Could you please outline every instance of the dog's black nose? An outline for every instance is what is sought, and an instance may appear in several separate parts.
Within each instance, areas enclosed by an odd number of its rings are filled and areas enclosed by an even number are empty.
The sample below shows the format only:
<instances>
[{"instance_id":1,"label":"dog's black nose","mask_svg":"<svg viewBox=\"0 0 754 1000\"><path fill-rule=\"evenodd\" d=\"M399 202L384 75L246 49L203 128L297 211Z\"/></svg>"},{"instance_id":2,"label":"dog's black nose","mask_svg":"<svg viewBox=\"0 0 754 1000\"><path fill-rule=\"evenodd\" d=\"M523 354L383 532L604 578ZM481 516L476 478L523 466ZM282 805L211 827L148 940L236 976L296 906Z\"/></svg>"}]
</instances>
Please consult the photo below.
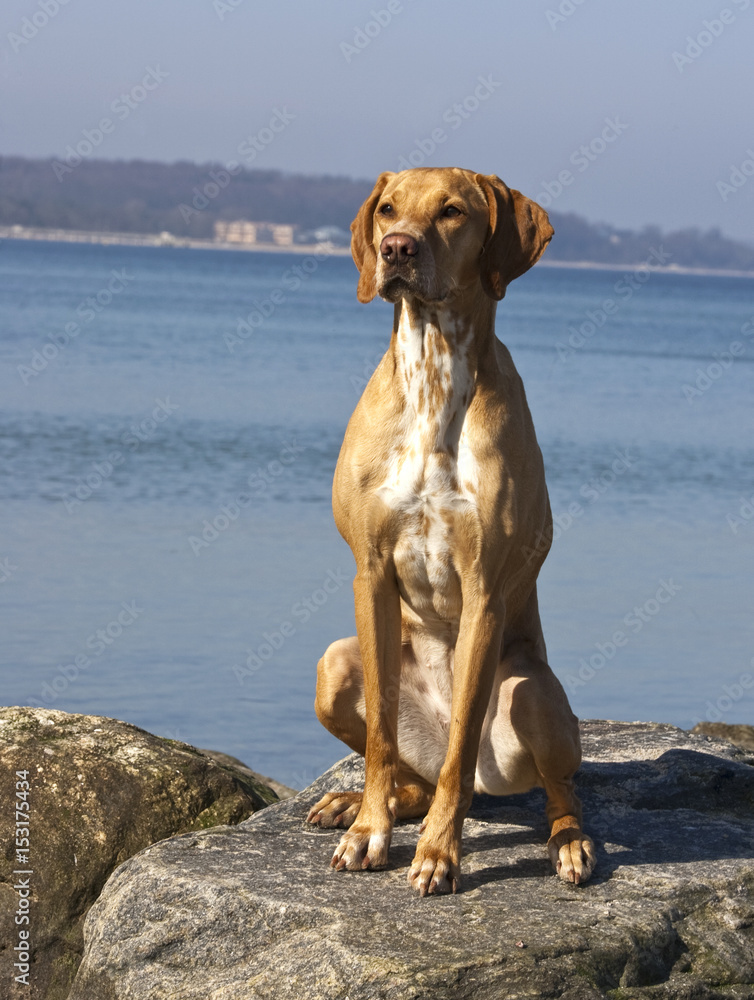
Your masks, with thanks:
<instances>
[{"instance_id":1,"label":"dog's black nose","mask_svg":"<svg viewBox=\"0 0 754 1000\"><path fill-rule=\"evenodd\" d=\"M387 263L401 265L417 255L419 248L417 241L410 235L402 233L394 233L384 237L380 246L380 251L383 258Z\"/></svg>"}]
</instances>

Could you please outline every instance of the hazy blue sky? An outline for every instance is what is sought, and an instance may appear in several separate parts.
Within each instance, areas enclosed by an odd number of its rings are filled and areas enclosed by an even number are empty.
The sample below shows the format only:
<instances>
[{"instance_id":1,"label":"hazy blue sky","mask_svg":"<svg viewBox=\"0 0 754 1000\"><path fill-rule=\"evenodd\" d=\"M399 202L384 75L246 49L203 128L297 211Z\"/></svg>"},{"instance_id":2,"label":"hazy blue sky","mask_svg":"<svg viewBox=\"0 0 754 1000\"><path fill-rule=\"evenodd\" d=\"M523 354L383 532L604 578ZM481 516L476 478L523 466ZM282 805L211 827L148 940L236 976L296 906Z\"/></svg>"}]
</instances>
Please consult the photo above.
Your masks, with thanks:
<instances>
[{"instance_id":1,"label":"hazy blue sky","mask_svg":"<svg viewBox=\"0 0 754 1000\"><path fill-rule=\"evenodd\" d=\"M667 228L719 226L729 236L754 239L754 123L754 0L530 0L515 2L425 0L295 3L276 0L2 0L0 153L60 157L69 146L95 144L97 157L238 162L294 172L341 174L369 178L412 157L415 164L464 166L499 176L553 208L633 228L652 222ZM96 135L102 118L111 124Z\"/></svg>"}]
</instances>

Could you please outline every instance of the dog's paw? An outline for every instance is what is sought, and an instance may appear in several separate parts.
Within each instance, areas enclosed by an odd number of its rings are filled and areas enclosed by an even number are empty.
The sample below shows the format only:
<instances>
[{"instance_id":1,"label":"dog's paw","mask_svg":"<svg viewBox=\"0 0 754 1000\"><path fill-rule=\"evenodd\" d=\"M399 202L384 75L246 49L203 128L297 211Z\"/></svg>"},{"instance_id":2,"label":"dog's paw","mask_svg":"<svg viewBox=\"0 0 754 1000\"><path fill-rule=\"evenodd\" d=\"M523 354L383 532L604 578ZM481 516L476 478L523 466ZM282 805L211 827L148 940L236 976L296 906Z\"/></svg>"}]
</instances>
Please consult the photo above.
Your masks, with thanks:
<instances>
[{"instance_id":1,"label":"dog's paw","mask_svg":"<svg viewBox=\"0 0 754 1000\"><path fill-rule=\"evenodd\" d=\"M412 863L408 873L408 882L422 897L426 895L456 893L460 883L460 865L451 859L449 852L434 848L429 844L424 844L420 840Z\"/></svg>"},{"instance_id":2,"label":"dog's paw","mask_svg":"<svg viewBox=\"0 0 754 1000\"><path fill-rule=\"evenodd\" d=\"M361 792L329 792L311 808L307 818L307 822L324 828L349 827L353 824L360 810L363 796Z\"/></svg>"},{"instance_id":3,"label":"dog's paw","mask_svg":"<svg viewBox=\"0 0 754 1000\"><path fill-rule=\"evenodd\" d=\"M547 846L549 856L552 864L559 877L565 881L575 884L580 884L588 880L596 866L596 855L595 846L591 838L576 827L569 827L561 830L551 837Z\"/></svg>"},{"instance_id":4,"label":"dog's paw","mask_svg":"<svg viewBox=\"0 0 754 1000\"><path fill-rule=\"evenodd\" d=\"M360 826L357 822L350 830L345 833L335 851L330 864L334 868L339 871L345 869L351 871L385 868L388 862L388 853L391 837L391 831L383 832L374 831L367 827Z\"/></svg>"}]
</instances>

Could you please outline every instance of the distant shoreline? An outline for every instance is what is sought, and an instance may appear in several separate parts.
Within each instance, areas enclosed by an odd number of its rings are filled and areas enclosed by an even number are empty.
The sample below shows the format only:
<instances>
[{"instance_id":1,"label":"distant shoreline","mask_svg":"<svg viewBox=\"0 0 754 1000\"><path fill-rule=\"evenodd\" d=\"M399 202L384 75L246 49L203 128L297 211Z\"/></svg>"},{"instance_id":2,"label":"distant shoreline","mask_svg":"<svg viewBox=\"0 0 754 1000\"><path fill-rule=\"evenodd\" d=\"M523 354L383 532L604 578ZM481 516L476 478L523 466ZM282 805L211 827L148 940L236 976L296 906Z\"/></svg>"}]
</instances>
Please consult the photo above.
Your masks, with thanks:
<instances>
[{"instance_id":1,"label":"distant shoreline","mask_svg":"<svg viewBox=\"0 0 754 1000\"><path fill-rule=\"evenodd\" d=\"M328 243L282 245L273 243L256 243L252 244L230 243L177 236L166 232L152 234L146 233L106 232L15 226L0 226L0 239L18 239L22 240L130 246L164 247L252 252L305 254L322 251L325 246L328 256L350 256L350 248L334 246Z\"/></svg>"},{"instance_id":2,"label":"distant shoreline","mask_svg":"<svg viewBox=\"0 0 754 1000\"><path fill-rule=\"evenodd\" d=\"M538 262L537 267L581 269L628 272L647 266L645 260L633 263L613 263L582 261L562 261L543 258ZM754 271L745 271L729 269L719 269L699 267L693 267L671 264L662 266L651 265L650 270L654 273L671 274L697 276L754 278Z\"/></svg>"},{"instance_id":3,"label":"distant shoreline","mask_svg":"<svg viewBox=\"0 0 754 1000\"><path fill-rule=\"evenodd\" d=\"M72 230L13 225L0 227L0 239L94 244L120 246L172 247L177 248L305 255L326 252L328 256L350 257L350 249L327 243L282 245L271 243L241 244L176 236L166 232L158 234ZM646 266L646 262L620 263L554 260L545 258L539 262L539 266L568 269L618 271L630 271ZM651 268L657 273L699 276L754 278L754 271L679 266L672 265Z\"/></svg>"}]
</instances>

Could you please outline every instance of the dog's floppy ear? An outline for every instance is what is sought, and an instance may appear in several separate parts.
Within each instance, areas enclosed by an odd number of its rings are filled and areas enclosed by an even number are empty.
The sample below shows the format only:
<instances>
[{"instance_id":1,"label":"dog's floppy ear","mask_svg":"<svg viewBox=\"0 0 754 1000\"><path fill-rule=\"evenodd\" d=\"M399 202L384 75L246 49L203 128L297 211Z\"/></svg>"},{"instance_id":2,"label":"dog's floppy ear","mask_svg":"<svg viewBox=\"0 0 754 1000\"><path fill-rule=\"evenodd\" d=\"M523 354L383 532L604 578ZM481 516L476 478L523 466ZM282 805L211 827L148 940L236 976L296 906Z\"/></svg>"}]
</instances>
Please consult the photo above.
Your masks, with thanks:
<instances>
[{"instance_id":1,"label":"dog's floppy ear","mask_svg":"<svg viewBox=\"0 0 754 1000\"><path fill-rule=\"evenodd\" d=\"M352 233L351 250L354 261L360 273L360 277L357 290L357 299L363 303L369 303L376 295L376 268L377 258L373 243L373 218L377 203L387 183L394 174L390 172L383 172L379 177L372 192L360 209L350 228Z\"/></svg>"},{"instance_id":2,"label":"dog's floppy ear","mask_svg":"<svg viewBox=\"0 0 754 1000\"><path fill-rule=\"evenodd\" d=\"M483 289L489 297L499 300L504 297L507 285L534 265L544 252L553 235L553 230L545 210L519 192L511 189L497 176L476 174L474 179L481 187L487 201L489 213L489 229L480 260L480 276Z\"/></svg>"}]
</instances>

